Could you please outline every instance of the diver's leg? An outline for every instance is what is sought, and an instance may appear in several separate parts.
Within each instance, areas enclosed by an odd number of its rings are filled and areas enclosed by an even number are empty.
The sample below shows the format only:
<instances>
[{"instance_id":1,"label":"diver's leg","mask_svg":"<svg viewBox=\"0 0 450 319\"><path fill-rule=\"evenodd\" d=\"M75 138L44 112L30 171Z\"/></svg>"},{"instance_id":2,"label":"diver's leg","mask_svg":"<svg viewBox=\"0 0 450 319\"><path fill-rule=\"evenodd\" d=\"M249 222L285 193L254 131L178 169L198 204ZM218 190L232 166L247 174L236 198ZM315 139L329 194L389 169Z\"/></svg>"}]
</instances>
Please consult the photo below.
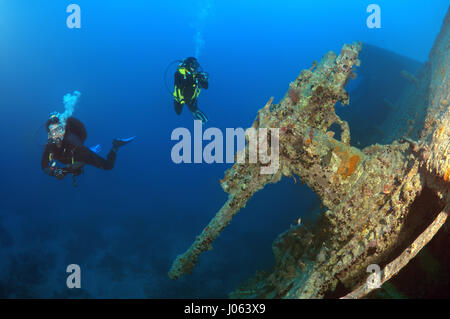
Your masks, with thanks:
<instances>
[{"instance_id":1,"label":"diver's leg","mask_svg":"<svg viewBox=\"0 0 450 319\"><path fill-rule=\"evenodd\" d=\"M187 104L188 107L191 112L191 113L195 113L197 111L198 107L198 99L194 99L196 100L191 101L191 103Z\"/></svg>"},{"instance_id":2,"label":"diver's leg","mask_svg":"<svg viewBox=\"0 0 450 319\"><path fill-rule=\"evenodd\" d=\"M198 108L198 100L196 99L190 104L188 104L189 109L196 120L200 120L203 122L201 123L205 123L209 120L208 119L204 113L199 109Z\"/></svg>"},{"instance_id":3,"label":"diver's leg","mask_svg":"<svg viewBox=\"0 0 450 319\"><path fill-rule=\"evenodd\" d=\"M113 169L116 157L117 148L112 148L108 154L106 160L92 151L88 148L83 146L84 147L77 148L75 155L75 161L84 163L101 169L108 170Z\"/></svg>"},{"instance_id":4,"label":"diver's leg","mask_svg":"<svg viewBox=\"0 0 450 319\"><path fill-rule=\"evenodd\" d=\"M177 115L180 115L182 111L183 106L182 104L177 102L178 101L174 101L174 105L175 113L176 111Z\"/></svg>"}]
</instances>

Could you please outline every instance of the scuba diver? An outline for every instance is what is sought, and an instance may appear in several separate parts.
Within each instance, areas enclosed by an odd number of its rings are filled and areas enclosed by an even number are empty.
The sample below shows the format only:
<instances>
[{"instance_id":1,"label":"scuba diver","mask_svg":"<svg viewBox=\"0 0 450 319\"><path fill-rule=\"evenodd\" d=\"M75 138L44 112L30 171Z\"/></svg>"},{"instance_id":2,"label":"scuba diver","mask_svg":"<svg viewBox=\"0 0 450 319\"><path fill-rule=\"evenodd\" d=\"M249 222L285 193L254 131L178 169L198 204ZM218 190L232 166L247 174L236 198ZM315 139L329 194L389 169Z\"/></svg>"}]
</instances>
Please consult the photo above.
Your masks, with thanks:
<instances>
[{"instance_id":1,"label":"scuba diver","mask_svg":"<svg viewBox=\"0 0 450 319\"><path fill-rule=\"evenodd\" d=\"M202 111L198 109L198 97L202 88L208 89L208 73L203 72L197 59L193 57L188 57L179 64L174 76L174 85L175 85L173 94L174 98L174 107L177 114L180 115L182 111L183 105L187 105L195 119L200 120L205 124L208 120L206 116Z\"/></svg>"},{"instance_id":2,"label":"scuba diver","mask_svg":"<svg viewBox=\"0 0 450 319\"><path fill-rule=\"evenodd\" d=\"M68 117L65 121L60 119L57 115L52 115L46 124L48 136L48 140L43 153L41 164L43 171L47 174L60 180L64 179L67 174L73 174L74 185L76 186L75 177L81 174L84 165L91 165L106 170L111 170L114 166L117 152L120 147L132 141L135 137L124 139L114 139L112 147L106 159L103 158L96 154L95 149L93 150L83 145L87 137L87 132L82 122L73 117ZM62 168L56 167L56 160L67 165Z\"/></svg>"}]
</instances>

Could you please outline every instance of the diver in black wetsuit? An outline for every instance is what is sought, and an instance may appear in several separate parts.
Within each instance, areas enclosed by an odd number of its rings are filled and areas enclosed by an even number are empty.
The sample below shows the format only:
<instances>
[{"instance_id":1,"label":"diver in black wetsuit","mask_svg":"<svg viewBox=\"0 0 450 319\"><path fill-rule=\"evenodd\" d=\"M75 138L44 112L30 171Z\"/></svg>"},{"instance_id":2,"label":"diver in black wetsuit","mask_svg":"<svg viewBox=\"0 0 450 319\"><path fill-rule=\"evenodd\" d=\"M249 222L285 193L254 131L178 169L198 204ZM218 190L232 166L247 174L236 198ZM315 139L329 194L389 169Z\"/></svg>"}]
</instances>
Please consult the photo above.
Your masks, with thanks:
<instances>
[{"instance_id":1,"label":"diver in black wetsuit","mask_svg":"<svg viewBox=\"0 0 450 319\"><path fill-rule=\"evenodd\" d=\"M206 123L207 119L206 115L202 111L198 109L198 97L202 88L208 89L208 75L206 72L202 72L199 63L195 57L188 57L178 67L174 77L174 83L175 85L173 94L174 98L174 107L177 114L180 115L184 104L186 104L191 112L195 119L200 120L204 123Z\"/></svg>"},{"instance_id":2,"label":"diver in black wetsuit","mask_svg":"<svg viewBox=\"0 0 450 319\"><path fill-rule=\"evenodd\" d=\"M109 170L113 168L118 148L130 142L134 137L127 139L114 139L112 148L105 160L83 144L87 137L87 132L83 124L78 120L72 117L67 118L64 125L58 117L54 115L47 121L46 126L48 134L48 140L43 153L41 164L43 171L49 175L61 180L68 174L72 174L76 176L81 174L84 165L91 165L102 169ZM56 160L67 165L62 168L56 167Z\"/></svg>"}]
</instances>

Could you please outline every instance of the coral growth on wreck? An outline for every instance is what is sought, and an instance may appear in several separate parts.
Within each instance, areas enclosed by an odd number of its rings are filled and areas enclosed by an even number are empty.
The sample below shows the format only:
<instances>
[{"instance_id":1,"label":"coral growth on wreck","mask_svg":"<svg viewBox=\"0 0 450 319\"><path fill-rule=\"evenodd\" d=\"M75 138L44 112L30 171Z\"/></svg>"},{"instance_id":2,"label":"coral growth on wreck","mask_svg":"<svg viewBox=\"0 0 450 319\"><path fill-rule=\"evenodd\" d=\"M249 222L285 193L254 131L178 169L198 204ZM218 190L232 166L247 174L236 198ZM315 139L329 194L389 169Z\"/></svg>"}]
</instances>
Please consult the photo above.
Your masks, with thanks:
<instances>
[{"instance_id":1,"label":"coral growth on wreck","mask_svg":"<svg viewBox=\"0 0 450 319\"><path fill-rule=\"evenodd\" d=\"M298 103L300 99L300 93L298 89L294 88L290 88L288 91L288 95L291 101L294 105Z\"/></svg>"},{"instance_id":2,"label":"coral growth on wreck","mask_svg":"<svg viewBox=\"0 0 450 319\"><path fill-rule=\"evenodd\" d=\"M344 151L341 150L339 146L337 146L333 151L334 153L338 155L341 161L341 163L339 167L338 166L337 174L338 174L344 179L345 179L353 174L356 168L356 167L360 160L360 157L357 155L352 155L348 149Z\"/></svg>"}]
</instances>

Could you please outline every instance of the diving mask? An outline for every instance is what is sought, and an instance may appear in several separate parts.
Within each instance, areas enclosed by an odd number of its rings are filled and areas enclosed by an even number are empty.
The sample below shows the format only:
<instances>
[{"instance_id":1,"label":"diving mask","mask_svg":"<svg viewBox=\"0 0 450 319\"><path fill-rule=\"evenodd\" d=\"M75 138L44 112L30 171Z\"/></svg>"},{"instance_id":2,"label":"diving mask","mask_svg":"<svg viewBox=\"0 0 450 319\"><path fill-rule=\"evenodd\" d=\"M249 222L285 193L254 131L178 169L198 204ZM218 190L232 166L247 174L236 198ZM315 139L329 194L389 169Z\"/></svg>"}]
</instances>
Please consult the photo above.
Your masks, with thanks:
<instances>
[{"instance_id":1,"label":"diving mask","mask_svg":"<svg viewBox=\"0 0 450 319\"><path fill-rule=\"evenodd\" d=\"M52 124L49 126L48 139L51 143L57 144L61 143L64 137L65 131L65 126L60 123L56 123L58 124Z\"/></svg>"}]
</instances>

